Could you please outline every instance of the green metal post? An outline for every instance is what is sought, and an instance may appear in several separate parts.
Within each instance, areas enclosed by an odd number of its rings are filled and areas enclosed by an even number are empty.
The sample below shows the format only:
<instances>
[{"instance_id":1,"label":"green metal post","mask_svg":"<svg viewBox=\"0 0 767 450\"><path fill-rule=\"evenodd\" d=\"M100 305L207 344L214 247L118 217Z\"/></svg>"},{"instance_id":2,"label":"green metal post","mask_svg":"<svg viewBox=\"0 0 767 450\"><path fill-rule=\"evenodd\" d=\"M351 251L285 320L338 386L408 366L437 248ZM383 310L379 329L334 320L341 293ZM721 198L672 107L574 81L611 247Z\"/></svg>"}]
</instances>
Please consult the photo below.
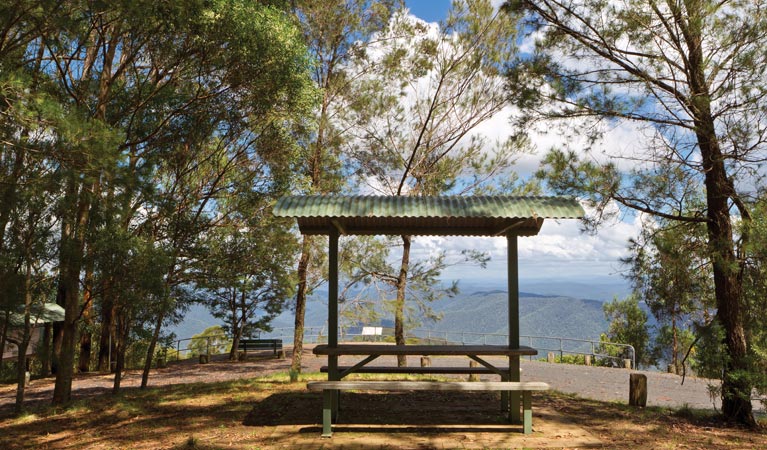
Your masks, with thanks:
<instances>
[{"instance_id":1,"label":"green metal post","mask_svg":"<svg viewBox=\"0 0 767 450\"><path fill-rule=\"evenodd\" d=\"M328 284L328 348L334 348L338 346L338 247L339 235L336 229L329 233L329 244L328 263L329 267ZM328 357L328 379L332 381L336 381L340 380L338 368L338 356L331 353ZM339 391L334 391L332 397L332 416L334 420L337 418L339 399Z\"/></svg>"},{"instance_id":2,"label":"green metal post","mask_svg":"<svg viewBox=\"0 0 767 450\"><path fill-rule=\"evenodd\" d=\"M327 390L323 390L323 418L322 433L322 437L328 438L332 437L332 400L336 391L325 389Z\"/></svg>"},{"instance_id":3,"label":"green metal post","mask_svg":"<svg viewBox=\"0 0 767 450\"><path fill-rule=\"evenodd\" d=\"M517 236L512 234L507 234L508 297L508 316L509 348L520 348L519 336L520 334L519 315L519 291L518 268L518 247ZM510 413L509 417L512 423L516 424L520 423L520 397L519 392L509 392L510 402ZM516 382L520 381L520 356L509 356L509 381Z\"/></svg>"},{"instance_id":4,"label":"green metal post","mask_svg":"<svg viewBox=\"0 0 767 450\"><path fill-rule=\"evenodd\" d=\"M523 407L524 411L523 426L523 430L524 434L532 434L532 404L531 400L532 392L530 391L523 391Z\"/></svg>"}]
</instances>

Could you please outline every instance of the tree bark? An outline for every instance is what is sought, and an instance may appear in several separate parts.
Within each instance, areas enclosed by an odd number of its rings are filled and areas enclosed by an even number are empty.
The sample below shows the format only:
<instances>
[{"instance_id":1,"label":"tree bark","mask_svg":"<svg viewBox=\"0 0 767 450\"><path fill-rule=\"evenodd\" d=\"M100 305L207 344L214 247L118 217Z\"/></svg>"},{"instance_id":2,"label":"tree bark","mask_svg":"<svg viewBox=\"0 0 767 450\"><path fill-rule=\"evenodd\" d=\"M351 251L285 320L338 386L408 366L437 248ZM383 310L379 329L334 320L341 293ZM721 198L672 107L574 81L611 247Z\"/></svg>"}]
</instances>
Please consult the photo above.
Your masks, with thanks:
<instances>
[{"instance_id":1,"label":"tree bark","mask_svg":"<svg viewBox=\"0 0 767 450\"><path fill-rule=\"evenodd\" d=\"M83 186L79 198L75 219L69 232L62 231L61 240L61 261L65 263L62 267L59 282L58 298L64 303L65 319L62 324L57 361L56 379L53 396L53 404L62 404L68 402L71 398L71 386L74 373L74 357L76 337L76 327L80 312L79 282L82 265L86 231L89 218L90 206L90 194L89 187Z\"/></svg>"},{"instance_id":2,"label":"tree bark","mask_svg":"<svg viewBox=\"0 0 767 450\"><path fill-rule=\"evenodd\" d=\"M141 389L145 389L148 384L148 379L155 350L159 337L164 319L164 311L161 311L157 320L150 343L148 347L143 370L142 373Z\"/></svg>"},{"instance_id":3,"label":"tree bark","mask_svg":"<svg viewBox=\"0 0 767 450\"><path fill-rule=\"evenodd\" d=\"M10 310L6 310L4 313L4 317L2 329L2 332L0 332L0 364L3 360L3 356L7 340L7 333L9 326L10 314Z\"/></svg>"},{"instance_id":4,"label":"tree bark","mask_svg":"<svg viewBox=\"0 0 767 450\"><path fill-rule=\"evenodd\" d=\"M397 295L395 305L395 343L398 345L406 345L404 328L405 314L405 304L407 279L409 264L411 241L411 236L402 236L403 244L403 250L399 276L397 280ZM398 355L397 359L399 368L407 366L407 357L404 355Z\"/></svg>"},{"instance_id":5,"label":"tree bark","mask_svg":"<svg viewBox=\"0 0 767 450\"><path fill-rule=\"evenodd\" d=\"M672 364L674 368L674 374L680 374L680 369L678 365L678 342L676 320L676 315L677 313L675 309L672 313Z\"/></svg>"},{"instance_id":6,"label":"tree bark","mask_svg":"<svg viewBox=\"0 0 767 450\"><path fill-rule=\"evenodd\" d=\"M126 313L122 310L122 314L116 314L116 331L115 336L117 341L115 349L116 353L115 357L116 361L116 366L114 376L113 388L112 393L115 394L119 393L121 386L122 373L124 369L125 361L125 355L127 344L127 339L130 326L130 319Z\"/></svg>"},{"instance_id":7,"label":"tree bark","mask_svg":"<svg viewBox=\"0 0 767 450\"><path fill-rule=\"evenodd\" d=\"M296 300L294 324L294 340L292 358L290 371L291 375L291 381L297 381L297 374L301 374L303 343L305 323L305 317L307 290L307 286L308 266L310 258L311 247L309 237L305 235L302 238L302 252L299 260L297 272L298 278L298 287L296 296Z\"/></svg>"},{"instance_id":8,"label":"tree bark","mask_svg":"<svg viewBox=\"0 0 767 450\"><path fill-rule=\"evenodd\" d=\"M88 246L84 281L83 298L82 323L82 329L80 334L79 347L78 370L81 373L86 373L90 371L90 363L92 351L92 339L93 313L93 300L92 296L94 279L94 259L92 247Z\"/></svg>"},{"instance_id":9,"label":"tree bark","mask_svg":"<svg viewBox=\"0 0 767 450\"><path fill-rule=\"evenodd\" d=\"M14 409L18 413L22 412L24 399L26 383L27 362L26 353L30 342L31 322L31 312L32 296L31 289L32 267L30 249L27 247L26 264L26 269L24 287L24 297L25 303L24 318L24 322L21 340L18 345L17 374L17 389Z\"/></svg>"},{"instance_id":10,"label":"tree bark","mask_svg":"<svg viewBox=\"0 0 767 450\"><path fill-rule=\"evenodd\" d=\"M51 372L51 345L52 331L53 327L52 323L44 323L41 350L42 355L40 357L41 367L41 371L40 376L47 377Z\"/></svg>"},{"instance_id":11,"label":"tree bark","mask_svg":"<svg viewBox=\"0 0 767 450\"><path fill-rule=\"evenodd\" d=\"M728 356L724 369L722 384L722 411L728 419L751 426L757 425L752 410L751 398L752 385L744 374L748 371L746 334L742 308L742 283L738 275L740 264L735 253L729 201L734 194L728 179L723 155L719 144L714 120L711 113L711 102L704 72L704 59L702 51L702 36L698 33L689 41L691 74L692 100L696 136L701 153L706 189L708 246L713 269L717 316L725 331L725 342Z\"/></svg>"},{"instance_id":12,"label":"tree bark","mask_svg":"<svg viewBox=\"0 0 767 450\"><path fill-rule=\"evenodd\" d=\"M101 328L99 346L98 367L98 371L102 373L109 373L111 370L111 359L110 355L113 354L115 345L114 320L115 312L113 304L114 304L112 297L107 287L102 303L101 320Z\"/></svg>"}]
</instances>

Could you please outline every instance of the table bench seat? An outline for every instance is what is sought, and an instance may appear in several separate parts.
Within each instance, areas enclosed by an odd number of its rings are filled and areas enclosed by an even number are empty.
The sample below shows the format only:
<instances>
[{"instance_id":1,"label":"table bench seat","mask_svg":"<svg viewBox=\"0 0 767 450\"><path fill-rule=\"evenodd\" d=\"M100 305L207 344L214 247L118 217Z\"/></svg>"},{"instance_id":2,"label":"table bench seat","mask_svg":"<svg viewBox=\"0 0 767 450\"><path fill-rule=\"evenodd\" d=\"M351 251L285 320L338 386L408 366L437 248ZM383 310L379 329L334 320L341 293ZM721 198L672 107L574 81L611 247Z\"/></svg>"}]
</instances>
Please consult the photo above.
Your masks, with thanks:
<instances>
[{"instance_id":1,"label":"table bench seat","mask_svg":"<svg viewBox=\"0 0 767 450\"><path fill-rule=\"evenodd\" d=\"M532 391L543 391L549 389L549 384L542 382L511 382L507 381L493 382L440 382L418 381L327 381L309 382L306 387L310 390L323 390L323 437L332 437L332 400L336 392L343 390L403 391L422 391L426 390L449 391L500 391L504 392L517 391L522 393L523 401L523 432L529 435L532 431L532 408L531 395Z\"/></svg>"},{"instance_id":2,"label":"table bench seat","mask_svg":"<svg viewBox=\"0 0 767 450\"><path fill-rule=\"evenodd\" d=\"M487 367L477 366L479 367L444 367L440 366L420 367L416 366L412 367L378 366L365 366L355 370L354 373L383 374L463 374L467 375L476 374L496 374ZM338 366L339 372L344 372L350 369L352 366ZM327 373L329 369L328 366L322 366L319 370L323 373ZM504 372L509 372L509 367L498 367L498 369Z\"/></svg>"},{"instance_id":3,"label":"table bench seat","mask_svg":"<svg viewBox=\"0 0 767 450\"><path fill-rule=\"evenodd\" d=\"M246 353L253 350L273 350L274 355L277 356L279 351L283 351L283 343L281 339L240 339L237 349Z\"/></svg>"}]
</instances>

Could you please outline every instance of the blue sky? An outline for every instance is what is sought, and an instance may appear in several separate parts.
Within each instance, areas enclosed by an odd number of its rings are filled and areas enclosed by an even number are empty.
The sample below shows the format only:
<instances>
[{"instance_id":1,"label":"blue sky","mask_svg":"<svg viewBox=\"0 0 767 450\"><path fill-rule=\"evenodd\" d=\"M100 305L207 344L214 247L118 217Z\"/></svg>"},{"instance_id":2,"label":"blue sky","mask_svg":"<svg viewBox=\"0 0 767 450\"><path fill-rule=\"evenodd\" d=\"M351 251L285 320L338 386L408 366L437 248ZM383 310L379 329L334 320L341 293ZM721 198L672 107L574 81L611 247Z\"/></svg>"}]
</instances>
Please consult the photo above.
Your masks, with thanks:
<instances>
[{"instance_id":1,"label":"blue sky","mask_svg":"<svg viewBox=\"0 0 767 450\"><path fill-rule=\"evenodd\" d=\"M436 22L445 18L450 6L451 2L450 0L407 0L405 3L412 14L428 22Z\"/></svg>"}]
</instances>

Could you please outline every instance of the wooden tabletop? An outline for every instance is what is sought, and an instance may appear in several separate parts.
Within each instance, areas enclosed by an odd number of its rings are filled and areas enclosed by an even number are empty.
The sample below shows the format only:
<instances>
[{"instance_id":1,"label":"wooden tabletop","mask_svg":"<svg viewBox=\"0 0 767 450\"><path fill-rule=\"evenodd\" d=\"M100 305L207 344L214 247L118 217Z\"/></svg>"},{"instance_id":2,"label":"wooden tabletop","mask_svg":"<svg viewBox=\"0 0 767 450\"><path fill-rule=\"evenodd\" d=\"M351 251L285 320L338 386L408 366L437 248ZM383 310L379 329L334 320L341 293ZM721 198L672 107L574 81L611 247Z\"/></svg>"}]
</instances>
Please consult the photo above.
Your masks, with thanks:
<instances>
[{"instance_id":1,"label":"wooden tabletop","mask_svg":"<svg viewBox=\"0 0 767 450\"><path fill-rule=\"evenodd\" d=\"M340 344L336 347L330 347L326 345L317 345L312 352L317 355L435 355L447 355L451 356L464 355L493 355L508 356L537 355L538 351L533 348L525 346L518 348L511 348L501 345L410 345L374 344Z\"/></svg>"}]
</instances>

